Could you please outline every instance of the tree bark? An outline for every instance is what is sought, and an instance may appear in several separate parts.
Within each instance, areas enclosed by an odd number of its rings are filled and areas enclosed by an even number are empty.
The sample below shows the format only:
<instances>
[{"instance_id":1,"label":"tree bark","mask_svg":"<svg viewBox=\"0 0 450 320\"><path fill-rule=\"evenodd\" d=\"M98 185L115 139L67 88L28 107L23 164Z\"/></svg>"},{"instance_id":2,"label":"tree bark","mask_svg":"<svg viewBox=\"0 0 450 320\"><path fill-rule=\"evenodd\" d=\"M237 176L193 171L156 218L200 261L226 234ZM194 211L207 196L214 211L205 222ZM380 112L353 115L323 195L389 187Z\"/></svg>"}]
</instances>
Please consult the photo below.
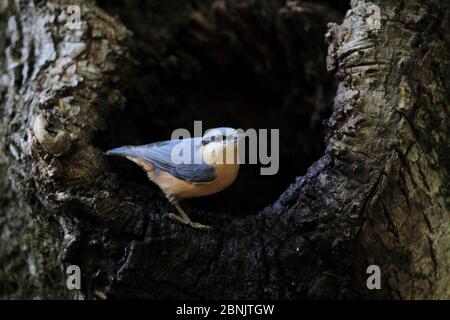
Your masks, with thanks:
<instances>
[{"instance_id":1,"label":"tree bark","mask_svg":"<svg viewBox=\"0 0 450 320\"><path fill-rule=\"evenodd\" d=\"M140 8L137 1L122 1L117 4L79 0L82 14L81 30L69 30L65 10L70 1L9 1L0 11L1 76L0 81L0 171L0 296L6 298L241 298L296 299L350 298L438 299L449 298L450 266L449 103L450 94L449 5L444 1L354 1L339 25L339 7L331 8L330 4L289 1L153 1ZM295 158L283 175L293 182L274 202L255 214L235 214L236 205L221 212L191 208L193 218L216 227L211 233L199 232L163 218L163 214L172 210L157 187L133 179L137 176L127 164L104 158L103 149L127 143L144 143L166 138L166 131L205 114L213 101L220 116L206 116L211 125L229 116L239 125L250 125L252 116L280 122L292 139L281 146L281 153L295 152ZM82 268L82 290L67 290L65 268L72 263ZM381 270L381 290L367 290L367 266L378 265ZM247 91L240 91L225 81L229 78L251 80ZM318 125L335 96L324 139ZM258 195L247 191L235 202L255 201ZM325 47L322 40L329 22L326 38L329 47L325 73ZM307 117L308 131L293 121ZM333 72L338 80L337 93L330 76ZM304 175L298 175L295 168L309 167ZM379 7L382 21L373 20ZM324 140L324 150L314 147ZM264 104L266 97L277 102Z\"/></svg>"}]
</instances>

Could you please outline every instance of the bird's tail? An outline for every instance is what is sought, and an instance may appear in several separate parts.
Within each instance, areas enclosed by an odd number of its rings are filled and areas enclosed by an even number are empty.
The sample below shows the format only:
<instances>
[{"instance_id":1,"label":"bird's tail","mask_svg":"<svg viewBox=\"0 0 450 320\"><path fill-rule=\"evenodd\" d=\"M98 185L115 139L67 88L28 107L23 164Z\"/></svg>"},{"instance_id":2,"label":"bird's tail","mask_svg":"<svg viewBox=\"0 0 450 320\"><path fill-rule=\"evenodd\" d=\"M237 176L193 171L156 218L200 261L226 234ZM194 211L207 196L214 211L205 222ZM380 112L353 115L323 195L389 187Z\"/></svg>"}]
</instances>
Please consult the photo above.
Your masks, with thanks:
<instances>
[{"instance_id":1,"label":"bird's tail","mask_svg":"<svg viewBox=\"0 0 450 320\"><path fill-rule=\"evenodd\" d=\"M124 146L122 147L114 148L106 151L106 152L103 153L106 155L121 156L124 157L131 156L135 155L135 151L133 147L131 146Z\"/></svg>"}]
</instances>

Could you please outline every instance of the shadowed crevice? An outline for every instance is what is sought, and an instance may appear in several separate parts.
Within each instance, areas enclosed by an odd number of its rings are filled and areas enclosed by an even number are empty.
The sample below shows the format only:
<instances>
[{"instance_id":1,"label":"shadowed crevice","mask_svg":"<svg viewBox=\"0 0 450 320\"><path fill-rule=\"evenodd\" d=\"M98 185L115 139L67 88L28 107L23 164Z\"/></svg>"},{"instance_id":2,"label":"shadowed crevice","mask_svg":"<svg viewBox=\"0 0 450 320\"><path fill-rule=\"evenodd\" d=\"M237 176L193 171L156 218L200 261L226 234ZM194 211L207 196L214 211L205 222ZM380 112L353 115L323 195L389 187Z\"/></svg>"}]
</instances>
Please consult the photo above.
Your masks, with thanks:
<instances>
[{"instance_id":1,"label":"shadowed crevice","mask_svg":"<svg viewBox=\"0 0 450 320\"><path fill-rule=\"evenodd\" d=\"M127 101L125 109L109 116L108 131L98 139L97 145L102 149L130 144L141 144L168 139L175 128L185 128L193 132L194 120L202 120L204 129L223 126L247 129L280 129L279 172L273 176L260 176L260 165L242 165L238 178L233 185L221 193L204 198L185 201L186 205L202 210L241 216L254 214L275 201L298 176L305 174L307 168L324 153L324 120L330 115L336 87L333 77L325 68L326 46L324 39L326 24L317 20L338 21L339 14L325 6L309 3L287 6L282 2L263 1L253 4L236 1L206 1L180 5L173 1L136 3L127 2L102 3L107 11L118 16L133 33L131 53L136 62L133 76L129 80L129 87L125 94ZM150 184L141 169L123 160L112 160L113 169L122 179L148 186ZM141 22L151 22L151 26Z\"/></svg>"}]
</instances>

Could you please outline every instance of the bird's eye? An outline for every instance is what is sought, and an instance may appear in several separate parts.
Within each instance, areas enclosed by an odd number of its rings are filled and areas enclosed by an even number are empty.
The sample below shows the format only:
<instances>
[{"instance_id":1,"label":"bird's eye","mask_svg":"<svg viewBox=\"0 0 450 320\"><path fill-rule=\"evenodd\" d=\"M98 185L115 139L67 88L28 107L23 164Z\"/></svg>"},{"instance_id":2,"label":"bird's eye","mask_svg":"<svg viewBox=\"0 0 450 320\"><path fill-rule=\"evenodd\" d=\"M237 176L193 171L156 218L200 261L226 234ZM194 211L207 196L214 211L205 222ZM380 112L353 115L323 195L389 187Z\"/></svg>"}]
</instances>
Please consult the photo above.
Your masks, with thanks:
<instances>
[{"instance_id":1,"label":"bird's eye","mask_svg":"<svg viewBox=\"0 0 450 320\"><path fill-rule=\"evenodd\" d=\"M226 135L223 135L222 138L223 141L226 141L227 137Z\"/></svg>"},{"instance_id":2,"label":"bird's eye","mask_svg":"<svg viewBox=\"0 0 450 320\"><path fill-rule=\"evenodd\" d=\"M210 139L212 140L210 141L215 141L216 137L214 136L213 135Z\"/></svg>"}]
</instances>

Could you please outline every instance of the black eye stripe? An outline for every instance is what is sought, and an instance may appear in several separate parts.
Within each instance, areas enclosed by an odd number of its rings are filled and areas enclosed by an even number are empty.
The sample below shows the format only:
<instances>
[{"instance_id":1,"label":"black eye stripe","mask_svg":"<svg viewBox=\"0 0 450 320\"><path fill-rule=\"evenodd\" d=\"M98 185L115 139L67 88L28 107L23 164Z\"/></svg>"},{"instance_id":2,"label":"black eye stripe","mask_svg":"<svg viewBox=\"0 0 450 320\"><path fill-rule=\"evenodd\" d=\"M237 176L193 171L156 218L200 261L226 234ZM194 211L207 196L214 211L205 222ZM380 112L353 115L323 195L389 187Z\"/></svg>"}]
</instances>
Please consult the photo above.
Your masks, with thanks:
<instances>
[{"instance_id":1,"label":"black eye stripe","mask_svg":"<svg viewBox=\"0 0 450 320\"><path fill-rule=\"evenodd\" d=\"M229 138L225 135L217 135L215 136L210 136L209 139L205 140L202 140L202 144L205 145L206 145L211 142L221 141L225 141Z\"/></svg>"}]
</instances>

